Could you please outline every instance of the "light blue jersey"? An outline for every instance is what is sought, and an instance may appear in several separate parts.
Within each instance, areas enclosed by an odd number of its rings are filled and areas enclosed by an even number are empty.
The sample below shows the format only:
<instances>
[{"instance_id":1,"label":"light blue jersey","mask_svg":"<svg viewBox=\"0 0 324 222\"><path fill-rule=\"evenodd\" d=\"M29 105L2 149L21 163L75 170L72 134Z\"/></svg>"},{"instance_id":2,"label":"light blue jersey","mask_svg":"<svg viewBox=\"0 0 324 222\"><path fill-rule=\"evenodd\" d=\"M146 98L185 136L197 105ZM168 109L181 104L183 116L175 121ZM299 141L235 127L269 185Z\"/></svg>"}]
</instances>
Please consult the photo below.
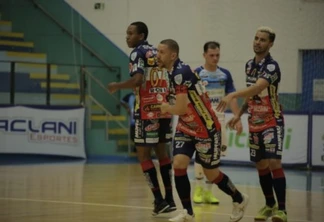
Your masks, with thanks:
<instances>
[{"instance_id":1,"label":"light blue jersey","mask_svg":"<svg viewBox=\"0 0 324 222\"><path fill-rule=\"evenodd\" d=\"M195 70L199 75L202 81L205 86L213 108L215 110L217 106L223 97L227 94L235 91L235 87L234 86L232 77L230 72L227 70L223 68L219 67L214 71L212 72L205 70L203 66L200 66Z\"/></svg>"}]
</instances>

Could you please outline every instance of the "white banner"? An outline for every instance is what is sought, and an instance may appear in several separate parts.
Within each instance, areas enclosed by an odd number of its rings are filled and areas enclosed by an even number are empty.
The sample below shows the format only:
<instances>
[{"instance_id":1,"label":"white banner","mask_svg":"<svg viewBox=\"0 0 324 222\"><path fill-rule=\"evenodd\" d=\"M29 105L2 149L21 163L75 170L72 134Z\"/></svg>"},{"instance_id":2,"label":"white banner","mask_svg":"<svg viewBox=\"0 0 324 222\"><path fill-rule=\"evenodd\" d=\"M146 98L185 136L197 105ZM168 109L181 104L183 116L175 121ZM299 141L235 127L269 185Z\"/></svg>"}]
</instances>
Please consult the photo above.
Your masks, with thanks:
<instances>
[{"instance_id":1,"label":"white banner","mask_svg":"<svg viewBox=\"0 0 324 222\"><path fill-rule=\"evenodd\" d=\"M18 106L10 107L0 108L0 153L40 154L69 156L85 158L84 131L84 120L85 112L84 108L68 109L41 109Z\"/></svg>"},{"instance_id":2,"label":"white banner","mask_svg":"<svg viewBox=\"0 0 324 222\"><path fill-rule=\"evenodd\" d=\"M313 121L312 126L313 124L312 131L312 165L317 166L324 166L324 115L313 115Z\"/></svg>"},{"instance_id":3,"label":"white banner","mask_svg":"<svg viewBox=\"0 0 324 222\"><path fill-rule=\"evenodd\" d=\"M283 157L282 162L288 164L295 164L300 163L302 164L307 162L307 150L308 128L308 115L285 115L285 135L283 145ZM247 118L247 114L242 115L243 133L239 136L236 135L236 131L227 130L227 137L228 143L227 156L222 158L222 160L237 161L247 162L250 161L249 148L249 136ZM226 113L225 118L227 122L233 115ZM175 127L178 118L174 118L173 126Z\"/></svg>"}]
</instances>

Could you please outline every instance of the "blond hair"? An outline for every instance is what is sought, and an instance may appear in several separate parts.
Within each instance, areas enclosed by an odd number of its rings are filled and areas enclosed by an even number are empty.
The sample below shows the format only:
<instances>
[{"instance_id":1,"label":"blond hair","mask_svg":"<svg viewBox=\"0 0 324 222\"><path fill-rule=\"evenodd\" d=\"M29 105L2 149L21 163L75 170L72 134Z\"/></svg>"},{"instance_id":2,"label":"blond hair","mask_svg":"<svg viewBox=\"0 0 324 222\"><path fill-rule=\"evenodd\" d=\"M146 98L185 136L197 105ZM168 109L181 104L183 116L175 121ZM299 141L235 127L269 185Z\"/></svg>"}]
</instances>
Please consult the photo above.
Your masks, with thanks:
<instances>
[{"instance_id":1,"label":"blond hair","mask_svg":"<svg viewBox=\"0 0 324 222\"><path fill-rule=\"evenodd\" d=\"M276 35L273 29L267 26L262 26L258 28L257 31L258 32L265 32L269 34L269 40L272 42L276 41L275 40Z\"/></svg>"}]
</instances>

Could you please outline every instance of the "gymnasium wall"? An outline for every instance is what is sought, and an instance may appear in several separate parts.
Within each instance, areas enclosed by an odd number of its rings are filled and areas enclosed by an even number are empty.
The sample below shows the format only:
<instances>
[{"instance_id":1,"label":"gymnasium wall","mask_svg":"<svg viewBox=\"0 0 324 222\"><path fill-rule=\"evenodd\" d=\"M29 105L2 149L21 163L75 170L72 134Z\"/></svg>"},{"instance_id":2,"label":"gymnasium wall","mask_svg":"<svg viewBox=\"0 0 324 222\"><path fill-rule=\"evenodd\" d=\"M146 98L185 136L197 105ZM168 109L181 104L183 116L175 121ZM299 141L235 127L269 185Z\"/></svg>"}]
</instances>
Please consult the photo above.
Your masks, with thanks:
<instances>
[{"instance_id":1,"label":"gymnasium wall","mask_svg":"<svg viewBox=\"0 0 324 222\"><path fill-rule=\"evenodd\" d=\"M128 65L127 67L128 57L123 52L110 41L100 33L86 20L77 12L62 0L49 1L47 0L35 0L35 2L45 9L55 20L67 30L72 33L85 44L95 51L95 53L102 57L106 64L104 64L96 57L78 43L72 40L72 37L66 33L54 22L39 9L33 5L33 1L29 0L3 0L0 4L0 10L3 20L7 20L12 22L12 32L23 32L26 40L35 43L34 52L46 53L47 57L47 62L53 64L72 64L76 66L58 65L58 73L69 74L72 80L78 81L80 73L80 64L88 66L88 70L98 78L105 86L108 82L121 80L117 75L119 71L107 69L107 64L121 69L122 76L127 75L128 71ZM112 113L118 114L120 110L116 108L117 103L111 98L100 88L96 87L91 88L97 100L106 105ZM117 97L121 96L117 93Z\"/></svg>"},{"instance_id":2,"label":"gymnasium wall","mask_svg":"<svg viewBox=\"0 0 324 222\"><path fill-rule=\"evenodd\" d=\"M302 86L301 79L301 60L299 50L324 48L323 38L324 34L324 1L316 0L246 0L242 1L228 0L170 0L166 1L156 0L64 0L80 13L104 35L117 45L124 52L129 53L125 41L125 31L130 22L140 20L146 22L150 29L149 40L152 44L156 44L161 40L167 38L173 38L180 43L180 55L182 59L194 67L199 65L203 62L202 55L202 45L209 40L218 40L221 44L222 52L220 65L226 67L232 72L237 88L245 87L245 76L243 72L245 63L249 59L254 56L252 49L252 43L256 28L262 25L271 26L277 33L277 38L271 52L275 59L279 61L283 73L280 93L301 93ZM97 1L105 4L104 10L94 10L94 5Z\"/></svg>"}]
</instances>

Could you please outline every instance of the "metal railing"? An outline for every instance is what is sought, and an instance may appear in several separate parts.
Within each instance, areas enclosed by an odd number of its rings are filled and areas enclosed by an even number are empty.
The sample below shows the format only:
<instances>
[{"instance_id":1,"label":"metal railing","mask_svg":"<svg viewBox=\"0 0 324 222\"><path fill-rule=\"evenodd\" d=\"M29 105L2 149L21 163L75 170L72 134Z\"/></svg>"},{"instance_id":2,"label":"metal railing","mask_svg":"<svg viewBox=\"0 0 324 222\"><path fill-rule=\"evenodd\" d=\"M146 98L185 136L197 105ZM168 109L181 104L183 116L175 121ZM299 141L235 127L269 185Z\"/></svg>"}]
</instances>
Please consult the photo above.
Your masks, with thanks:
<instances>
[{"instance_id":1,"label":"metal railing","mask_svg":"<svg viewBox=\"0 0 324 222\"><path fill-rule=\"evenodd\" d=\"M91 126L92 103L96 104L105 114L106 118L105 123L105 134L106 140L109 140L109 134L107 133L109 129L109 117L113 115L99 102L93 97L92 92L92 81L96 83L99 87L103 89L106 93L111 95L108 90L103 83L98 80L95 76L84 67L81 67L81 98L82 98L81 102L85 104L88 109L88 122L87 124L90 129L92 127ZM128 140L127 147L128 155L130 155L131 151L131 140L129 132L130 125L130 121L128 121L128 123L127 127L120 121L116 120L115 121L121 129L126 131L127 132ZM113 95L114 100L116 100L119 104L120 102L121 101L114 96ZM85 99L87 93L88 97L88 100Z\"/></svg>"},{"instance_id":2,"label":"metal railing","mask_svg":"<svg viewBox=\"0 0 324 222\"><path fill-rule=\"evenodd\" d=\"M9 74L10 72L9 78L9 82L8 82L10 90L9 89L10 97L10 103L8 104L15 105L16 103L15 99L16 75L17 72L21 73L26 71L21 71L17 70L17 65L42 65L47 67L45 72L46 76L45 82L46 80L46 101L44 105L51 105L51 94L52 94L50 85L52 81L51 76L56 74L51 73L54 66L58 66L66 68L68 67L72 69L74 67L79 67L78 71L79 70L84 69L84 70L92 68L103 69L109 69L101 66L89 65L71 64L57 63L53 64L49 63L34 62L22 61L12 61L0 60L0 67L8 67L3 70L8 70ZM86 83L81 84L82 78L81 72L76 75L78 79L78 84L80 81L80 93L79 91L80 99L80 105L82 105L81 101L85 101L82 97L84 93ZM120 67L110 67L109 70L118 73L116 76L118 77L120 72ZM96 83L99 83L101 87L105 87L94 75L87 71L88 74L92 76ZM110 95L113 99L119 103L120 103L119 99L115 95L111 94ZM116 81L120 81L117 78Z\"/></svg>"},{"instance_id":3,"label":"metal railing","mask_svg":"<svg viewBox=\"0 0 324 222\"><path fill-rule=\"evenodd\" d=\"M109 140L108 130L109 128L109 122L111 119L116 122L119 128L128 132L129 132L129 123L128 124L124 124L117 119L109 118L115 116L101 103L98 101L92 91L93 84L97 87L101 88L104 93L108 93L106 97L112 99L120 106L120 100L114 95L109 93L107 89L103 83L92 73L87 69L96 68L98 69L103 67L97 66L90 66L67 64L54 64L61 67L65 68L69 67L74 69L74 67L78 67L79 73L78 77L80 81L79 82L78 95L79 93L79 101L73 105L86 107L88 116L87 121L88 119L87 126L91 128L91 124L92 106L94 104L103 112L106 118L105 121L105 134L106 140ZM25 64L30 64L42 65L46 66L46 72L44 73L46 76L43 80L43 82L47 81L46 82L40 93L43 94L42 98L47 98L43 101L38 95L37 103L33 103L33 100L29 100L23 104L34 105L45 105L49 106L52 105L52 96L51 88L52 78L54 74L51 72L53 64L43 63L37 63L17 61L0 61L0 69L9 71L2 71L8 73L8 82L1 82L8 87L8 91L1 89L2 92L5 93L9 92L9 100L5 101L0 101L0 103L5 104L15 105L22 104L16 101L16 93L20 93L16 89L18 83L21 87L26 84L25 82L16 82L22 80L17 80L16 73L22 73L16 65ZM130 152L130 137L129 133L128 134L128 152ZM114 70L118 72L120 71L119 67L110 67ZM30 89L30 93L38 93L34 89ZM39 85L34 86L38 89ZM25 91L23 94L28 95ZM61 104L65 106L65 104Z\"/></svg>"},{"instance_id":4,"label":"metal railing","mask_svg":"<svg viewBox=\"0 0 324 222\"><path fill-rule=\"evenodd\" d=\"M120 100L116 97L109 93L108 89L90 72L84 67L81 67L81 93L82 103L86 103L85 101L85 97L86 91L90 101L95 103L106 115L107 117L112 116L114 115L106 109L106 108L93 97L91 88L92 82L93 81L108 94L110 94L114 100L118 103L120 103ZM119 126L123 129L127 129L120 121L116 120ZM89 113L93 113L91 112L92 106L88 105ZM86 88L85 86L87 86L87 90Z\"/></svg>"}]
</instances>

